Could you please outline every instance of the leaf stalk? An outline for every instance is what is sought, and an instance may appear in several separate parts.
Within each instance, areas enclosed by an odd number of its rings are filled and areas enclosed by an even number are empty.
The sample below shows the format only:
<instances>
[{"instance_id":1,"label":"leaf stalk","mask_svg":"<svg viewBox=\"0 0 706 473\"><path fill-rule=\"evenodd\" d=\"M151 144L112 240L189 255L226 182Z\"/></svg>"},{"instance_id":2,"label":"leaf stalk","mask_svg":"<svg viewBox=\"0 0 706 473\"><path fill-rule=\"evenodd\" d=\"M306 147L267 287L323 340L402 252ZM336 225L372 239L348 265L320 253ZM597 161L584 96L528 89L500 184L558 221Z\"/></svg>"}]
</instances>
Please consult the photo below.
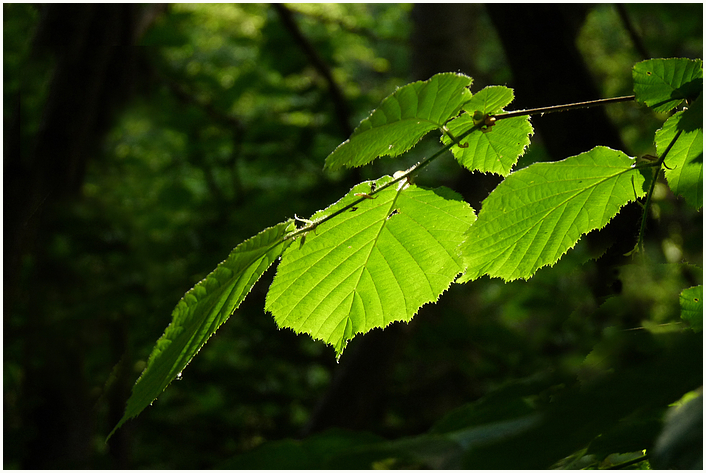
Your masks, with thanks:
<instances>
[{"instance_id":1,"label":"leaf stalk","mask_svg":"<svg viewBox=\"0 0 706 473\"><path fill-rule=\"evenodd\" d=\"M660 170L668 153L676 142L683 130L679 130L665 150L655 163L650 163L648 167L655 167L655 171L653 173L653 178L651 182L643 208L643 213L638 237L638 241L635 247L631 252L641 251L644 255L644 233L646 225L647 216L650 208L651 200L658 178Z\"/></svg>"}]
</instances>

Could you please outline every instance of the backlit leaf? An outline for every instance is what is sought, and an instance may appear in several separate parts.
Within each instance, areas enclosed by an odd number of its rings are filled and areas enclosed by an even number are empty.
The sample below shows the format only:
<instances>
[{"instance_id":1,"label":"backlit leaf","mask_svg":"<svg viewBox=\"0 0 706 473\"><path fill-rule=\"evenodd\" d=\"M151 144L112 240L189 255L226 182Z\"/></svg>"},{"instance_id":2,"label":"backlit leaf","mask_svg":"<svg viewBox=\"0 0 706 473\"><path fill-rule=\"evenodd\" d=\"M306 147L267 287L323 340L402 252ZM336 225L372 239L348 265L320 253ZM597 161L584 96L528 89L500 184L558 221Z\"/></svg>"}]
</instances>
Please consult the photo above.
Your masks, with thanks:
<instances>
[{"instance_id":1,"label":"backlit leaf","mask_svg":"<svg viewBox=\"0 0 706 473\"><path fill-rule=\"evenodd\" d=\"M336 148L326 159L325 168L336 169L342 166L351 167L358 167L369 163L381 156L398 156L410 149L427 133L441 127L451 118L457 115L463 104L472 97L469 88L473 79L462 74L448 73L440 73L425 81L418 81L399 88L384 100L378 108L356 128L351 137Z\"/></svg>"},{"instance_id":2,"label":"backlit leaf","mask_svg":"<svg viewBox=\"0 0 706 473\"><path fill-rule=\"evenodd\" d=\"M472 171L490 172L506 176L530 143L530 137L533 133L533 129L529 121L529 117L516 117L498 121L486 130L478 129L460 141L468 147L455 146L450 149L460 164ZM512 89L500 86L492 86L485 88L476 94L463 108L466 112L454 119L446 126L454 138L474 126L473 113L479 111L482 115L498 113L515 98ZM453 140L445 133L441 139L446 146Z\"/></svg>"},{"instance_id":3,"label":"backlit leaf","mask_svg":"<svg viewBox=\"0 0 706 473\"><path fill-rule=\"evenodd\" d=\"M490 172L507 176L530 142L529 136L533 133L533 129L527 117L516 117L499 121L486 132L477 129L465 138L461 140L462 144L467 144L466 149L455 145L451 150L458 162L466 168L473 171ZM466 113L449 123L448 127L452 134L456 136L474 125L472 116ZM442 138L442 143L447 144L452 141L445 134Z\"/></svg>"},{"instance_id":4,"label":"backlit leaf","mask_svg":"<svg viewBox=\"0 0 706 473\"><path fill-rule=\"evenodd\" d=\"M698 209L703 206L703 127L695 128L688 126L689 117L697 112L700 118L702 111L701 106L682 112L678 112L668 119L663 126L655 135L656 154L661 155L667 148L677 133L681 133L665 158L665 176L673 192L684 197L687 202Z\"/></svg>"},{"instance_id":5,"label":"backlit leaf","mask_svg":"<svg viewBox=\"0 0 706 473\"><path fill-rule=\"evenodd\" d=\"M676 58L672 59L650 59L636 64L633 68L634 91L638 102L643 103L658 112L667 112L678 106L686 99L695 99L702 90L703 74L702 61L683 58Z\"/></svg>"},{"instance_id":6,"label":"backlit leaf","mask_svg":"<svg viewBox=\"0 0 706 473\"><path fill-rule=\"evenodd\" d=\"M180 373L214 333L234 312L261 276L292 242L283 237L295 228L292 220L269 228L237 246L225 260L211 273L183 296L172 313L172 321L154 347L144 371L134 386L123 417L110 435L129 419L134 417L153 402Z\"/></svg>"},{"instance_id":7,"label":"backlit leaf","mask_svg":"<svg viewBox=\"0 0 706 473\"><path fill-rule=\"evenodd\" d=\"M445 188L428 190L401 181L377 193L373 198L364 200L351 209L323 223L309 233L303 245L293 244L284 254L266 299L266 309L272 313L278 326L290 328L297 333L306 333L333 346L339 357L350 338L375 328L383 328L395 321L409 321L423 304L436 301L463 269L457 248L465 232L475 219L474 211L456 193ZM331 214L360 199L356 194L371 193L371 181L356 185L341 201L311 217L313 222ZM387 176L375 181L375 186L380 187L393 178Z\"/></svg>"},{"instance_id":8,"label":"backlit leaf","mask_svg":"<svg viewBox=\"0 0 706 473\"><path fill-rule=\"evenodd\" d=\"M552 265L586 233L604 227L625 204L645 194L642 188L644 179L639 170L633 167L634 161L623 153L606 147L597 147L588 152L554 163L537 163L509 175L484 201L477 220L469 230L461 249L467 269L460 282L476 279L485 274L507 280L531 277L540 267Z\"/></svg>"},{"instance_id":9,"label":"backlit leaf","mask_svg":"<svg viewBox=\"0 0 706 473\"><path fill-rule=\"evenodd\" d=\"M475 111L479 111L484 114L494 114L501 111L514 100L514 91L510 88L502 86L487 86L476 94L463 106L463 110L468 112L472 115Z\"/></svg>"}]
</instances>

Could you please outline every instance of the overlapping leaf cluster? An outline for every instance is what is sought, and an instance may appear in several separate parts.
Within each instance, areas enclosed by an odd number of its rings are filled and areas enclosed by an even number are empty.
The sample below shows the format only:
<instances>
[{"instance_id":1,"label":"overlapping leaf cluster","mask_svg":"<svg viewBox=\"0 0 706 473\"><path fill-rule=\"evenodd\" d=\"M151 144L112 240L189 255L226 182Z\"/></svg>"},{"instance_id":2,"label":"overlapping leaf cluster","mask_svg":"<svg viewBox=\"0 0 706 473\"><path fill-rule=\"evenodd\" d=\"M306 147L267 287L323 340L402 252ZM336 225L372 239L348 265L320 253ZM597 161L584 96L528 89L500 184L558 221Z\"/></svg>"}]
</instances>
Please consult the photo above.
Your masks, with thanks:
<instances>
[{"instance_id":1,"label":"overlapping leaf cluster","mask_svg":"<svg viewBox=\"0 0 706 473\"><path fill-rule=\"evenodd\" d=\"M401 181L395 186L390 186L335 218L321 223L302 246L293 245L285 252L268 295L265 308L273 313L277 324L331 343L339 357L347 343L355 334L386 326L395 321L409 321L422 305L437 300L439 296L464 269L457 251L458 242L475 218L473 211L459 196L449 189L424 189ZM357 185L341 200L327 209L314 215L311 219L320 220L354 201L356 194L370 191L373 186L380 187L393 179L385 177L376 181Z\"/></svg>"},{"instance_id":2,"label":"overlapping leaf cluster","mask_svg":"<svg viewBox=\"0 0 706 473\"><path fill-rule=\"evenodd\" d=\"M381 103L326 160L327 169L362 166L384 156L396 157L410 149L428 132L439 130L442 144L465 169L504 176L504 181L488 196L478 214L454 192L446 188L424 189L411 183L413 175L427 160L407 171L358 184L333 205L312 215L299 229L291 219L267 230L239 245L215 271L184 296L173 313L172 322L154 348L147 367L135 386L125 414L119 425L149 405L184 368L215 331L233 313L266 269L281 257L265 306L280 327L308 334L333 346L338 357L353 336L400 321L409 321L424 304L435 302L453 281L466 282L485 275L510 280L530 277L541 267L554 264L585 234L605 226L626 204L644 196L648 187L644 171L654 164L639 165L622 152L602 147L554 163L537 163L515 172L511 171L528 145L533 130L527 116L503 119L504 108L513 100L513 91L505 87L488 87L473 95L469 89L473 79L463 75L446 73L401 87ZM671 189L695 207L702 207L702 62L683 60L651 60L636 65L633 71L636 99L657 111L669 111L687 102L688 108L673 115L656 134L655 143ZM700 329L700 287L682 295L683 317ZM490 126L485 119L495 116Z\"/></svg>"},{"instance_id":3,"label":"overlapping leaf cluster","mask_svg":"<svg viewBox=\"0 0 706 473\"><path fill-rule=\"evenodd\" d=\"M703 73L702 61L683 59L654 59L637 64L633 70L636 98L640 102L659 112L669 112L687 103L689 107L672 115L656 133L655 142L658 155L664 154L674 139L675 140L664 161L666 178L671 189L678 195L683 196L688 203L697 208L702 208L703 193L703 107L702 103Z\"/></svg>"}]
</instances>

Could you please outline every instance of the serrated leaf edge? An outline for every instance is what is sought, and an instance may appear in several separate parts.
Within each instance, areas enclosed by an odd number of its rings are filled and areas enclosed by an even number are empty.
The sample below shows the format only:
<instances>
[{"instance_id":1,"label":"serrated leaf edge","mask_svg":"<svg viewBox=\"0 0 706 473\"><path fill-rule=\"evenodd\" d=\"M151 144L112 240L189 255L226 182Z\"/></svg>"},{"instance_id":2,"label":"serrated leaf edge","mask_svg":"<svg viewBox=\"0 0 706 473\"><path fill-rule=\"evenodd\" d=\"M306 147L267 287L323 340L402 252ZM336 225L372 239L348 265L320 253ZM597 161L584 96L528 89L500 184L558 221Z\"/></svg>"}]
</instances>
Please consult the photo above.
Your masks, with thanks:
<instances>
[{"instance_id":1,"label":"serrated leaf edge","mask_svg":"<svg viewBox=\"0 0 706 473\"><path fill-rule=\"evenodd\" d=\"M586 232L579 232L579 237L556 258L554 262L546 263L534 269L531 274L525 276L511 277L496 276L488 274L485 268L493 264L493 262L486 263L482 269L482 273L475 277L468 276L466 272L457 279L458 283L464 283L478 279L482 276L487 275L492 278L496 278L501 279L506 282L517 280L527 280L534 276L538 270L547 267L552 267L559 262L568 251L574 248L584 236L594 231L603 229L612 219L616 217L623 207L634 201L634 198L619 205L616 211L603 225L595 227ZM574 197L589 191L593 191L595 187L626 172L636 169L634 164L629 168L627 168L618 174L603 179L594 185L593 185L591 189L586 189L577 194L574 195ZM463 246L469 243L469 239L465 239L459 246L460 251L462 252ZM467 260L464 257L464 265L468 266ZM553 197L557 194L553 194L546 197L549 198ZM563 205L571 199L567 199L561 204ZM541 251L537 258L538 260L541 255ZM536 201L530 205L536 205ZM541 163L544 164L554 164L552 163ZM604 147L596 147L599 148L606 148ZM472 231L470 228L468 232ZM496 219L501 217L497 216ZM560 163L561 161L556 162Z\"/></svg>"}]
</instances>

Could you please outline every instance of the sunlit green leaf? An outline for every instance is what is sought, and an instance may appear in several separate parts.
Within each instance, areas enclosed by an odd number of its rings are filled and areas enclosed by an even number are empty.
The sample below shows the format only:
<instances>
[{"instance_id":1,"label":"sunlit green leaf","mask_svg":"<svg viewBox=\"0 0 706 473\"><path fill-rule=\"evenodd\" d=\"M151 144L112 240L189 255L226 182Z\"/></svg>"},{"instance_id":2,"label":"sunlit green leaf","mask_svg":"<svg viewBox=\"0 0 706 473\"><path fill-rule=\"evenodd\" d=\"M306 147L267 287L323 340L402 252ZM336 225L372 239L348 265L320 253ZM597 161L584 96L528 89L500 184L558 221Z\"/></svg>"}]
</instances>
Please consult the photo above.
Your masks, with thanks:
<instances>
[{"instance_id":1,"label":"sunlit green leaf","mask_svg":"<svg viewBox=\"0 0 706 473\"><path fill-rule=\"evenodd\" d=\"M687 111L676 113L666 121L661 129L656 132L655 139L657 154L661 155L667 148L677 133L681 133L668 153L664 162L666 167L665 176L673 192L684 197L687 202L698 209L703 206L703 127L695 128L689 126L689 118L696 111L701 115L702 107L698 106L691 114Z\"/></svg>"},{"instance_id":2,"label":"sunlit green leaf","mask_svg":"<svg viewBox=\"0 0 706 473\"><path fill-rule=\"evenodd\" d=\"M411 148L427 133L441 127L451 118L457 114L461 108L471 97L470 86L473 80L466 75L451 73L440 73L425 81L419 81L403 86L387 97L377 109L367 118L362 121L348 140L339 145L326 159L325 168L336 169L342 166L351 167L358 167L369 163L381 156L398 156Z\"/></svg>"},{"instance_id":3,"label":"sunlit green leaf","mask_svg":"<svg viewBox=\"0 0 706 473\"><path fill-rule=\"evenodd\" d=\"M450 149L461 165L472 171L490 172L507 176L519 158L524 152L530 141L529 137L533 133L533 129L527 117L516 117L499 121L486 131L476 130L460 141L468 147L464 148L455 146ZM448 127L451 133L455 136L474 126L472 115L465 113L450 123ZM442 138L442 143L447 144L452 141L445 134Z\"/></svg>"},{"instance_id":4,"label":"sunlit green leaf","mask_svg":"<svg viewBox=\"0 0 706 473\"><path fill-rule=\"evenodd\" d=\"M485 172L490 172L506 176L530 143L530 136L534 133L528 117L516 117L511 119L500 120L491 127L484 129L477 129L465 138L461 139L461 143L466 147L455 146L450 149L460 164L470 170ZM512 89L500 86L491 86L485 88L473 96L471 100L464 105L463 109L468 112L451 121L447 126L452 136L456 137L474 126L474 113L478 112L482 115L498 113L513 100L514 96ZM453 141L448 135L444 134L441 139L445 146Z\"/></svg>"},{"instance_id":5,"label":"sunlit green leaf","mask_svg":"<svg viewBox=\"0 0 706 473\"><path fill-rule=\"evenodd\" d=\"M463 106L463 110L472 114L477 111L483 114L494 114L501 111L514 100L514 91L510 88L502 86L488 86L477 93Z\"/></svg>"},{"instance_id":6,"label":"sunlit green leaf","mask_svg":"<svg viewBox=\"0 0 706 473\"><path fill-rule=\"evenodd\" d=\"M294 229L294 223L290 220L269 228L237 246L225 260L210 274L184 295L172 313L172 321L153 349L145 369L133 388L124 415L111 434L127 420L136 416L154 401L171 382L177 377L213 334L234 312L261 276L292 242L283 238L286 234Z\"/></svg>"},{"instance_id":7,"label":"sunlit green leaf","mask_svg":"<svg viewBox=\"0 0 706 473\"><path fill-rule=\"evenodd\" d=\"M703 325L703 286L697 286L683 290L680 296L681 318L686 321L693 330L701 333Z\"/></svg>"},{"instance_id":8,"label":"sunlit green leaf","mask_svg":"<svg viewBox=\"0 0 706 473\"><path fill-rule=\"evenodd\" d=\"M508 176L484 201L476 223L469 229L466 239L461 248L467 269L460 282L476 279L485 274L507 280L530 277L541 267L553 264L586 233L604 227L625 204L645 194L642 188L643 176L633 165L635 161L623 153L606 147L597 147L592 150L559 162L534 164Z\"/></svg>"},{"instance_id":9,"label":"sunlit green leaf","mask_svg":"<svg viewBox=\"0 0 706 473\"><path fill-rule=\"evenodd\" d=\"M643 103L658 112L667 112L678 106L686 99L695 99L702 90L703 74L702 61L683 58L676 58L672 59L652 59L640 62L633 67L634 91L638 102Z\"/></svg>"},{"instance_id":10,"label":"sunlit green leaf","mask_svg":"<svg viewBox=\"0 0 706 473\"><path fill-rule=\"evenodd\" d=\"M292 245L284 254L266 299L266 309L272 313L278 326L291 328L298 333L304 332L333 346L338 357L354 335L379 327L383 328L395 321L409 321L423 304L436 301L457 275L463 271L457 248L465 232L475 219L474 211L456 193L445 188L427 190L401 181L377 193L374 198L366 199L347 211L321 224L308 234L304 243ZM371 181L356 185L341 201L312 216L314 222L360 199L357 195L371 192ZM378 188L390 181L391 177L383 177L374 183Z\"/></svg>"}]
</instances>

